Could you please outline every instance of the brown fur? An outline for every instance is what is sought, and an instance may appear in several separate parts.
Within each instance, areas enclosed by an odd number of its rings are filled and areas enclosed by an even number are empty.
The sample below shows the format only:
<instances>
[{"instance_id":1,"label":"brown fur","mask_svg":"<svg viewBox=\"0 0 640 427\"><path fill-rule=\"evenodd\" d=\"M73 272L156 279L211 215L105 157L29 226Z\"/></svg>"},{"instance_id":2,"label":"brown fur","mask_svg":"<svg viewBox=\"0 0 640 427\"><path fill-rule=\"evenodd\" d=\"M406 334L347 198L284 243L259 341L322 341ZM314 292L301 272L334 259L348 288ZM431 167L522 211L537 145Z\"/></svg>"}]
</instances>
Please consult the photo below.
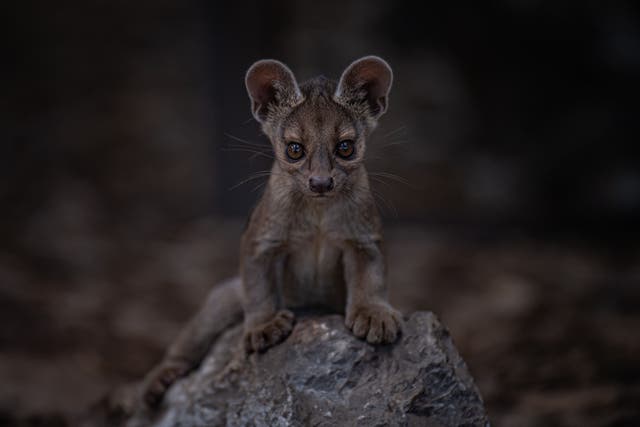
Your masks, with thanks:
<instances>
[{"instance_id":1,"label":"brown fur","mask_svg":"<svg viewBox=\"0 0 640 427\"><path fill-rule=\"evenodd\" d=\"M272 143L275 159L265 191L251 216L241 242L240 277L215 288L204 307L170 348L165 359L146 379L144 399L151 404L157 403L171 383L199 364L215 337L244 315L245 329L245 347L248 352L261 352L285 339L293 329L294 315L289 309L319 307L345 314L345 324L357 336L373 344L390 343L396 339L401 327L401 316L387 303L381 224L369 186L368 176L363 163L367 138L386 108L392 75L387 63L376 57L365 57L349 66L338 83L319 77L298 86L292 73L285 65L273 60L259 61L248 70L246 81L254 114ZM310 177L333 179L332 190L319 194L311 189ZM336 154L336 145L343 140L353 141L355 152L347 161ZM294 162L285 155L290 142L297 142L304 147L304 157Z\"/></svg>"}]
</instances>

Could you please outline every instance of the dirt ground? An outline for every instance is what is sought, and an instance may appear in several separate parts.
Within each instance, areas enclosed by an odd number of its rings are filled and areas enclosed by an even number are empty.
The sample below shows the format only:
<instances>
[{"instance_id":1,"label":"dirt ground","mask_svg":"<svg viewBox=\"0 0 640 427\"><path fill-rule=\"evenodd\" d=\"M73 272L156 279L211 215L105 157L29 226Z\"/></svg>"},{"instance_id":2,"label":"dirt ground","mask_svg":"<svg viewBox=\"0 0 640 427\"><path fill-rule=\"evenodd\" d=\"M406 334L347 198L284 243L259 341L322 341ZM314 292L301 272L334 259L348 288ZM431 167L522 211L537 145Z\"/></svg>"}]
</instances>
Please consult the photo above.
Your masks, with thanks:
<instances>
[{"instance_id":1,"label":"dirt ground","mask_svg":"<svg viewBox=\"0 0 640 427\"><path fill-rule=\"evenodd\" d=\"M445 322L477 382L493 422L497 426L628 426L640 424L640 341L636 332L640 329L640 250L628 248L593 248L580 243L543 241L515 236L500 239L408 226L387 228L387 248L392 302L404 311L433 310ZM241 222L205 219L159 236L130 239L126 230L91 233L81 222L61 223L56 232L66 234L66 239L26 236L21 246L0 253L0 425L65 425L114 386L140 378L161 356L164 348L195 309L212 284L235 273Z\"/></svg>"}]
</instances>

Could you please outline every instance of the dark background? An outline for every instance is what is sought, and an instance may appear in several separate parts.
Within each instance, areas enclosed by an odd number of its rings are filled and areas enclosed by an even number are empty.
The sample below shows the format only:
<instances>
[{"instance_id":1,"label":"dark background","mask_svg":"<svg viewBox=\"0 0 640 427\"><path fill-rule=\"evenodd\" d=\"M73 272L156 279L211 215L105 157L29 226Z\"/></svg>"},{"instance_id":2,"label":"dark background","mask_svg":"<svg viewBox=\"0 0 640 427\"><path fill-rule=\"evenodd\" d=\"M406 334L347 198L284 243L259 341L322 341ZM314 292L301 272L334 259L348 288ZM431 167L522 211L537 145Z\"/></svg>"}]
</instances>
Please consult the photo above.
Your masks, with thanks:
<instances>
[{"instance_id":1,"label":"dark background","mask_svg":"<svg viewBox=\"0 0 640 427\"><path fill-rule=\"evenodd\" d=\"M238 241L247 212L260 195L260 178L231 188L270 164L261 151L270 148L251 116L243 80L245 70L255 60L269 56L286 62L301 81L321 73L335 79L352 60L369 53L387 58L396 73L389 109L369 145L369 170L398 175L373 181L386 228L391 298L404 311L432 309L443 319L476 379L494 424L521 426L639 425L640 379L640 249L639 245L640 167L634 152L640 136L640 10L635 2L564 2L517 0L488 2L300 1L263 2L76 1L3 4L3 36L0 154L0 425L62 425L114 386L140 378L155 362L212 285L236 272ZM255 155L240 139L262 146Z\"/></svg>"}]
</instances>

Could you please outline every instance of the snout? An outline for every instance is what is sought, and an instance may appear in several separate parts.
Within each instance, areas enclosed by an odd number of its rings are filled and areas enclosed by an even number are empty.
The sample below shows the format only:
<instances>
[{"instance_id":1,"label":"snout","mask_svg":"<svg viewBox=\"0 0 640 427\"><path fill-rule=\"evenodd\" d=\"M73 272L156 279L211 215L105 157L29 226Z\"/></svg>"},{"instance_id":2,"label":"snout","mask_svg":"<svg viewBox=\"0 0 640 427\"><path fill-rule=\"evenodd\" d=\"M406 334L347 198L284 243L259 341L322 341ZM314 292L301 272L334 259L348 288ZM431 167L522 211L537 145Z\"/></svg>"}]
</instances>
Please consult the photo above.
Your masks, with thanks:
<instances>
[{"instance_id":1,"label":"snout","mask_svg":"<svg viewBox=\"0 0 640 427\"><path fill-rule=\"evenodd\" d=\"M328 176L311 176L309 179L309 189L313 192L319 194L323 194L331 191L334 187L334 181L332 177Z\"/></svg>"}]
</instances>

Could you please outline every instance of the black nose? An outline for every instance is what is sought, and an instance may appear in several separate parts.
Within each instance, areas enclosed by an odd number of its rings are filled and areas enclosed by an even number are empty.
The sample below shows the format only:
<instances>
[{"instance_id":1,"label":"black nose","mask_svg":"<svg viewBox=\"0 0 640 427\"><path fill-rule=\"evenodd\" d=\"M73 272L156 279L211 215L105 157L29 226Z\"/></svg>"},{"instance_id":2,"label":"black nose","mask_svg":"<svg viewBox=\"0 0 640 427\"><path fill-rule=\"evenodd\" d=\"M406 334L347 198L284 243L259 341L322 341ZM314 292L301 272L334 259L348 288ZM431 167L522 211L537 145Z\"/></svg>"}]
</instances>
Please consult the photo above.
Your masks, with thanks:
<instances>
[{"instance_id":1,"label":"black nose","mask_svg":"<svg viewBox=\"0 0 640 427\"><path fill-rule=\"evenodd\" d=\"M312 176L309 180L309 187L312 192L319 193L321 194L330 191L334 188L334 181L332 177L316 176Z\"/></svg>"}]
</instances>

